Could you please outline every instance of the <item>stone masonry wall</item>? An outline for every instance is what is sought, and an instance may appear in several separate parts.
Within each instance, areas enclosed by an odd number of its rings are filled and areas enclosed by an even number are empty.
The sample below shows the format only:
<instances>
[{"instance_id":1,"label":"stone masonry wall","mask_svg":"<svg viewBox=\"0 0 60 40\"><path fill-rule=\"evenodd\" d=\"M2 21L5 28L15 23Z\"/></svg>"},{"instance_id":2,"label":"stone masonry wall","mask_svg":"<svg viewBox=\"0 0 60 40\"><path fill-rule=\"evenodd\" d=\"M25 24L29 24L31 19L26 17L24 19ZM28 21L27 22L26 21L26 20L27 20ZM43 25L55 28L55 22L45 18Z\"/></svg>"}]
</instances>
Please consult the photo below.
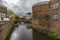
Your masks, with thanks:
<instances>
[{"instance_id":1,"label":"stone masonry wall","mask_svg":"<svg viewBox=\"0 0 60 40\"><path fill-rule=\"evenodd\" d=\"M11 21L7 22L4 24L0 26L1 31L0 32L0 40L5 40L5 39L8 35L11 30L12 26L13 28L14 21Z\"/></svg>"},{"instance_id":2,"label":"stone masonry wall","mask_svg":"<svg viewBox=\"0 0 60 40\"><path fill-rule=\"evenodd\" d=\"M35 7L33 7L32 11L33 9L33 17L32 24L35 24L35 26L46 30L48 29L48 25L47 24L49 23L48 18L46 19L45 17L50 15L50 5L48 5L44 4L46 5L42 5Z\"/></svg>"}]
</instances>

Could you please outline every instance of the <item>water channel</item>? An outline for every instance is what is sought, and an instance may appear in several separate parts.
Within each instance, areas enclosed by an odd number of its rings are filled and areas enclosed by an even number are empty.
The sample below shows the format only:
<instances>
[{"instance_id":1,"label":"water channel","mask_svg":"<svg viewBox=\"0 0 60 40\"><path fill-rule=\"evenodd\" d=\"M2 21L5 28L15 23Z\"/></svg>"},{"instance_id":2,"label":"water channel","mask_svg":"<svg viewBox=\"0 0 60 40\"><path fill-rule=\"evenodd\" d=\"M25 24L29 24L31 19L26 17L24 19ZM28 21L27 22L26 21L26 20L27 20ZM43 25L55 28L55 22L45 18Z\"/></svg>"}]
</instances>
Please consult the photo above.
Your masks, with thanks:
<instances>
[{"instance_id":1,"label":"water channel","mask_svg":"<svg viewBox=\"0 0 60 40\"><path fill-rule=\"evenodd\" d=\"M47 36L36 31L31 28L28 28L26 27L31 25L29 24L27 24L23 22L21 22L19 26L16 28L15 29L12 33L10 39L11 40L56 40L53 38L51 38Z\"/></svg>"},{"instance_id":2,"label":"water channel","mask_svg":"<svg viewBox=\"0 0 60 40\"><path fill-rule=\"evenodd\" d=\"M23 23L25 22L21 22L21 24L17 27L19 28L15 28L15 29L11 36L10 40L33 40L33 37L32 34L33 36L32 29L27 29L26 24Z\"/></svg>"}]
</instances>

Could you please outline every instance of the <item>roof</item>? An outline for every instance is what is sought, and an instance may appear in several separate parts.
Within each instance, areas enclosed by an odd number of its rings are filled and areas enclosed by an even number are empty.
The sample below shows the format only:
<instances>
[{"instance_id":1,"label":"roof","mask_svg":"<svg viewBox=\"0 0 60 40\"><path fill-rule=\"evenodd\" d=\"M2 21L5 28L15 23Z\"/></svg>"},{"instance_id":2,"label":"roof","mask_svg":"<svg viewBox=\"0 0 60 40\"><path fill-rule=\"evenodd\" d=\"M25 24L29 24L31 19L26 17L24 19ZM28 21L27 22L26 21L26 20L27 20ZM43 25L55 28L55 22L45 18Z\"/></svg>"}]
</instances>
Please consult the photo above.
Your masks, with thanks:
<instances>
[{"instance_id":1,"label":"roof","mask_svg":"<svg viewBox=\"0 0 60 40\"><path fill-rule=\"evenodd\" d=\"M0 13L7 13L7 8L2 6L0 6Z\"/></svg>"},{"instance_id":2,"label":"roof","mask_svg":"<svg viewBox=\"0 0 60 40\"><path fill-rule=\"evenodd\" d=\"M38 5L50 4L50 1L42 1L44 2L35 3L37 4L33 5L33 7L40 6Z\"/></svg>"}]
</instances>

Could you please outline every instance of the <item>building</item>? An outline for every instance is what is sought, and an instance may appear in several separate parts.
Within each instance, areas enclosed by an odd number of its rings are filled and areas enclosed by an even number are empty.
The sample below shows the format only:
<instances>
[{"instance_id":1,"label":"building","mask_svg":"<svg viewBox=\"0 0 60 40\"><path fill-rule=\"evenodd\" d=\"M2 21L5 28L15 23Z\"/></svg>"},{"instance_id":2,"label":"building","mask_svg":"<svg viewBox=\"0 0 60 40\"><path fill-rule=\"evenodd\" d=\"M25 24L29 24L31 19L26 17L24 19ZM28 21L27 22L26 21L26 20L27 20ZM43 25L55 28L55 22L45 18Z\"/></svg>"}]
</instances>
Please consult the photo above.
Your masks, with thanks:
<instances>
[{"instance_id":1,"label":"building","mask_svg":"<svg viewBox=\"0 0 60 40\"><path fill-rule=\"evenodd\" d=\"M32 7L33 15L33 21L32 22L34 26L35 28L35 26L41 28L42 29L47 29L49 25L46 25L49 23L49 19L50 9L49 10L50 6L50 1L43 1L45 2L41 2L36 4ZM42 27L40 27L40 26L41 26Z\"/></svg>"},{"instance_id":2,"label":"building","mask_svg":"<svg viewBox=\"0 0 60 40\"><path fill-rule=\"evenodd\" d=\"M60 24L59 26L60 22L60 15L59 17L60 13L60 7L59 3L60 5L60 0L49 0L51 1L46 1L38 3L37 2L34 6L33 4L32 10L33 12L33 16L32 23L34 28L39 28L45 30L52 31L50 32L55 32L59 33L60 31L59 32L60 28Z\"/></svg>"},{"instance_id":3,"label":"building","mask_svg":"<svg viewBox=\"0 0 60 40\"><path fill-rule=\"evenodd\" d=\"M14 12L9 9L8 8L7 13L9 16L10 21L11 20L15 20L15 16Z\"/></svg>"},{"instance_id":4,"label":"building","mask_svg":"<svg viewBox=\"0 0 60 40\"><path fill-rule=\"evenodd\" d=\"M59 3L60 5L60 0L51 0L50 7L51 5L51 9L50 18L50 30L56 32L60 32L60 15L59 17L60 13L59 11L60 11L59 7L60 9L59 5L60 7Z\"/></svg>"},{"instance_id":5,"label":"building","mask_svg":"<svg viewBox=\"0 0 60 40\"><path fill-rule=\"evenodd\" d=\"M4 6L2 2L0 2L0 21L4 21L9 20L7 12L7 7Z\"/></svg>"},{"instance_id":6,"label":"building","mask_svg":"<svg viewBox=\"0 0 60 40\"><path fill-rule=\"evenodd\" d=\"M26 16L26 20L31 20L32 18L32 13L27 13Z\"/></svg>"}]
</instances>

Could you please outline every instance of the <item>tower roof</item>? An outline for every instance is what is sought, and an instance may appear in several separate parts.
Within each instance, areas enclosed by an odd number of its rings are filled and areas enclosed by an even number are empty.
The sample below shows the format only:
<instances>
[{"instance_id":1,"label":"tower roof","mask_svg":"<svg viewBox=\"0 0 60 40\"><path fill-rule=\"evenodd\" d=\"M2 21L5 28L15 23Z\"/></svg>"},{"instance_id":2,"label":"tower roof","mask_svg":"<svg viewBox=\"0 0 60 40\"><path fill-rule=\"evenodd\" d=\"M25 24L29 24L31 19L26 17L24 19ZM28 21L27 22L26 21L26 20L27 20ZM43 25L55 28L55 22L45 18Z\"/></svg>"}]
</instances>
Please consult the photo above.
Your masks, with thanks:
<instances>
[{"instance_id":1,"label":"tower roof","mask_svg":"<svg viewBox=\"0 0 60 40\"><path fill-rule=\"evenodd\" d=\"M37 4L33 5L33 7L40 6L38 5L50 4L50 1L42 1L44 2L35 3Z\"/></svg>"}]
</instances>

